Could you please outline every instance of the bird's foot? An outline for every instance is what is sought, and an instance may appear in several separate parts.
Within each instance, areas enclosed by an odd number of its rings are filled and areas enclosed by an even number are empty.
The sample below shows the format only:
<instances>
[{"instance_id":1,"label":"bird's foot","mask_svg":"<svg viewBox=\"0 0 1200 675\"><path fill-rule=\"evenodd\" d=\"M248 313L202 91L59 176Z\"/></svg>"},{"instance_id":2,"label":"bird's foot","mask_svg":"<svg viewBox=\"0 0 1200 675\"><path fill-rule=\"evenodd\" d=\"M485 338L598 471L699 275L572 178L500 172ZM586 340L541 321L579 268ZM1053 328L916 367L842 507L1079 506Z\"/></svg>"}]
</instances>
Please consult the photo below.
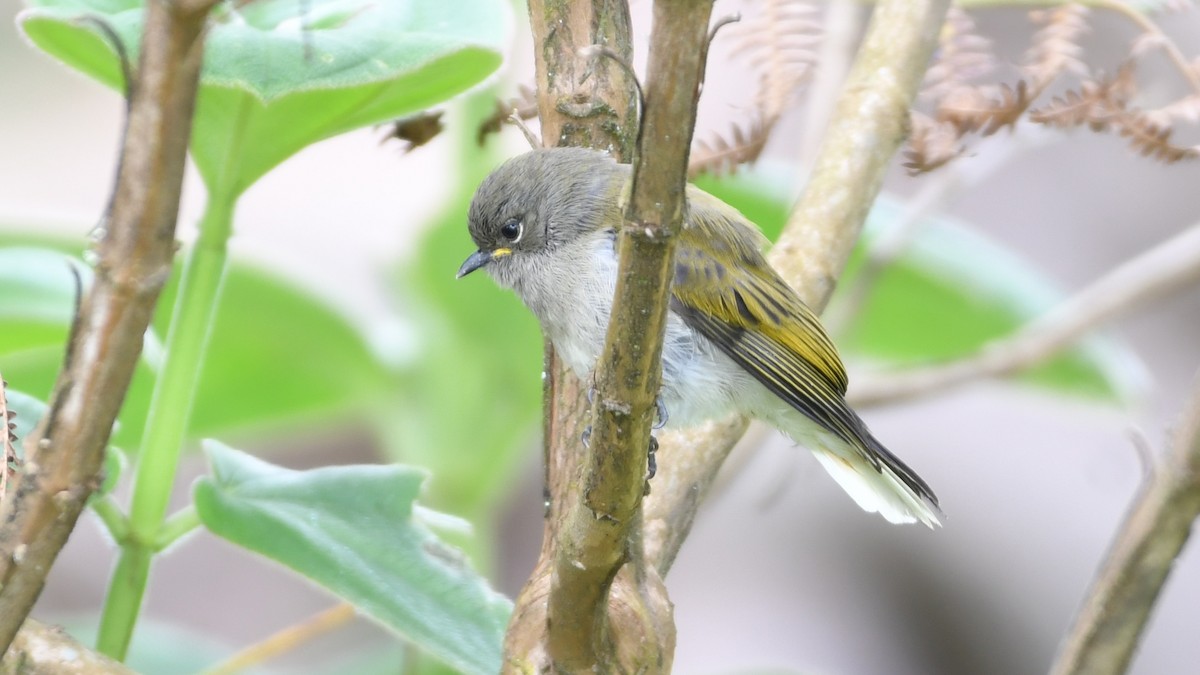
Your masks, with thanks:
<instances>
[{"instance_id":1,"label":"bird's foot","mask_svg":"<svg viewBox=\"0 0 1200 675\"><path fill-rule=\"evenodd\" d=\"M650 481L656 475L657 469L656 453L659 447L659 443L653 434L649 438L647 461L647 470L646 481L644 489L644 496L650 495Z\"/></svg>"},{"instance_id":2,"label":"bird's foot","mask_svg":"<svg viewBox=\"0 0 1200 675\"><path fill-rule=\"evenodd\" d=\"M581 434L580 438L581 442L585 449L590 447L590 439L592 432L592 425L587 425Z\"/></svg>"}]
</instances>

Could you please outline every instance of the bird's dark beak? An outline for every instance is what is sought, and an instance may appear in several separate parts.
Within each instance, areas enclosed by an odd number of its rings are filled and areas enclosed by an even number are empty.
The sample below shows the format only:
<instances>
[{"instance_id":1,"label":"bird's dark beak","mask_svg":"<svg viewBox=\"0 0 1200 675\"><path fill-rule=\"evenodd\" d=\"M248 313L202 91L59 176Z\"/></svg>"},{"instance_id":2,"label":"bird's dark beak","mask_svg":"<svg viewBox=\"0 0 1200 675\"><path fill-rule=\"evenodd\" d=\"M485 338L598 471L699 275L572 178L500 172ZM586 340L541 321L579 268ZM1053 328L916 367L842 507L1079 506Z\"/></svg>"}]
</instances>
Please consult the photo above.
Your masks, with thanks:
<instances>
[{"instance_id":1,"label":"bird's dark beak","mask_svg":"<svg viewBox=\"0 0 1200 675\"><path fill-rule=\"evenodd\" d=\"M493 260L493 254L481 250L477 250L468 257L461 266L458 271L456 277L460 279L465 276L483 267Z\"/></svg>"}]
</instances>

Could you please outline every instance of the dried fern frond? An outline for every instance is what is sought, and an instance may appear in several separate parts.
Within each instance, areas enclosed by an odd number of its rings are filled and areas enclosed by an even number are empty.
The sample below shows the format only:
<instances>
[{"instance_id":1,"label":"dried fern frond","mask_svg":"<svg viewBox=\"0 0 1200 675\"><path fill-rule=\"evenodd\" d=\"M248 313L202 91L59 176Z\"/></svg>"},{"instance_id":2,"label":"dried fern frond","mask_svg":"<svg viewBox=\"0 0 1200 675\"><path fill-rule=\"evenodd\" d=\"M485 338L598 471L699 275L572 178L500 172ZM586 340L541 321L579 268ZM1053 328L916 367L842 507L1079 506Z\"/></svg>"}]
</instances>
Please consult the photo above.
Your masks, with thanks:
<instances>
[{"instance_id":1,"label":"dried fern frond","mask_svg":"<svg viewBox=\"0 0 1200 675\"><path fill-rule=\"evenodd\" d=\"M710 173L717 175L735 172L740 165L751 163L758 159L767 141L771 128L763 119L756 117L746 126L733 125L728 137L715 133L707 140L697 140L691 151L688 170L691 177L701 173Z\"/></svg>"},{"instance_id":2,"label":"dried fern frond","mask_svg":"<svg viewBox=\"0 0 1200 675\"><path fill-rule=\"evenodd\" d=\"M402 141L401 153L407 153L426 144L438 135L445 128L441 121L444 111L437 110L422 112L387 123L388 132L381 141L381 144L393 139Z\"/></svg>"},{"instance_id":3,"label":"dried fern frond","mask_svg":"<svg viewBox=\"0 0 1200 675\"><path fill-rule=\"evenodd\" d=\"M536 93L536 88L523 84L518 86L517 96L505 100L497 99L494 112L487 118L481 122L477 132L476 140L479 145L483 145L488 135L499 132L503 124L515 113L520 120L528 120L537 116L538 112Z\"/></svg>"},{"instance_id":4,"label":"dried fern frond","mask_svg":"<svg viewBox=\"0 0 1200 675\"><path fill-rule=\"evenodd\" d=\"M905 162L901 165L908 169L909 175L917 175L935 170L959 156L965 151L965 147L961 142L962 137L957 127L949 123L936 121L924 114L915 111L911 113L911 131L904 154Z\"/></svg>"},{"instance_id":5,"label":"dried fern frond","mask_svg":"<svg viewBox=\"0 0 1200 675\"><path fill-rule=\"evenodd\" d=\"M1085 76L1089 70L1082 58L1083 50L1079 42L1088 29L1087 19L1088 9L1078 4L1069 4L1059 7L1029 12L1031 20L1043 26L1034 34L1031 47L1026 51L1021 68L1023 76L1032 83L1032 89L1040 94L1050 82L1063 73Z\"/></svg>"},{"instance_id":6,"label":"dried fern frond","mask_svg":"<svg viewBox=\"0 0 1200 675\"><path fill-rule=\"evenodd\" d=\"M1142 116L1157 126L1168 127L1177 122L1200 123L1200 94L1194 94L1180 99L1161 107L1143 111Z\"/></svg>"},{"instance_id":7,"label":"dried fern frond","mask_svg":"<svg viewBox=\"0 0 1200 675\"><path fill-rule=\"evenodd\" d=\"M939 45L924 79L921 96L926 101L937 101L964 86L970 86L971 81L989 74L995 69L996 60L992 50L992 42L978 33L975 23L968 13L956 6L951 6L939 36Z\"/></svg>"},{"instance_id":8,"label":"dried fern frond","mask_svg":"<svg viewBox=\"0 0 1200 675\"><path fill-rule=\"evenodd\" d=\"M964 87L958 89L942 101L935 112L936 121L954 125L961 136L971 132L978 132L984 136L989 136L1006 127L1014 126L1033 101L1029 88L1024 80L1020 80L1015 87L1005 84L982 87Z\"/></svg>"},{"instance_id":9,"label":"dried fern frond","mask_svg":"<svg viewBox=\"0 0 1200 675\"><path fill-rule=\"evenodd\" d=\"M1132 147L1142 155L1169 164L1188 159L1200 158L1200 146L1181 146L1170 143L1173 129L1156 125L1137 112L1128 112L1114 119L1114 125L1121 136L1128 139Z\"/></svg>"},{"instance_id":10,"label":"dried fern frond","mask_svg":"<svg viewBox=\"0 0 1200 675\"><path fill-rule=\"evenodd\" d=\"M805 0L766 0L759 15L732 26L729 31L739 38L730 54L731 58L742 58L759 74L759 87L755 100L755 105L763 119L771 124L789 108L812 75L817 58L817 48L822 36L822 27L817 17L818 9L812 2Z\"/></svg>"},{"instance_id":11,"label":"dried fern frond","mask_svg":"<svg viewBox=\"0 0 1200 675\"><path fill-rule=\"evenodd\" d=\"M16 425L11 421L16 412L7 408L7 383L0 378L0 457L4 458L0 466L0 501L2 501L6 493L9 479L14 477L18 462L15 445L18 439L14 430Z\"/></svg>"},{"instance_id":12,"label":"dried fern frond","mask_svg":"<svg viewBox=\"0 0 1200 675\"><path fill-rule=\"evenodd\" d=\"M1134 91L1133 69L1132 62L1126 62L1114 77L1083 81L1079 90L1071 90L1051 100L1049 104L1039 109L1030 111L1029 117L1031 121L1057 128L1070 128L1086 124L1094 131L1102 131L1109 128L1114 119L1125 112L1128 102Z\"/></svg>"}]
</instances>

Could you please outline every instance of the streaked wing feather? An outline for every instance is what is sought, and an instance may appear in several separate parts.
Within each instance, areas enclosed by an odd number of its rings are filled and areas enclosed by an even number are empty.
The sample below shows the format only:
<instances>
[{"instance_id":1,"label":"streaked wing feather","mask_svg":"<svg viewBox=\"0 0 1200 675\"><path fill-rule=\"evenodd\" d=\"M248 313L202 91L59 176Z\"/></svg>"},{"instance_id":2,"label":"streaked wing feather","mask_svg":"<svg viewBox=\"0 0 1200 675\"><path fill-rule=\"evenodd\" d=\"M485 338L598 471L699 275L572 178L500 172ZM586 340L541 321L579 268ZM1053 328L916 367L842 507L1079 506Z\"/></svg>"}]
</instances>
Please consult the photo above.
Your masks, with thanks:
<instances>
[{"instance_id":1,"label":"streaked wing feather","mask_svg":"<svg viewBox=\"0 0 1200 675\"><path fill-rule=\"evenodd\" d=\"M836 349L814 314L768 264L760 251L765 239L734 210L694 187L689 192L689 213L687 223L678 240L672 303L672 309L780 398L853 445L861 445L862 424L843 401L848 379ZM721 264L708 250L737 263Z\"/></svg>"}]
</instances>

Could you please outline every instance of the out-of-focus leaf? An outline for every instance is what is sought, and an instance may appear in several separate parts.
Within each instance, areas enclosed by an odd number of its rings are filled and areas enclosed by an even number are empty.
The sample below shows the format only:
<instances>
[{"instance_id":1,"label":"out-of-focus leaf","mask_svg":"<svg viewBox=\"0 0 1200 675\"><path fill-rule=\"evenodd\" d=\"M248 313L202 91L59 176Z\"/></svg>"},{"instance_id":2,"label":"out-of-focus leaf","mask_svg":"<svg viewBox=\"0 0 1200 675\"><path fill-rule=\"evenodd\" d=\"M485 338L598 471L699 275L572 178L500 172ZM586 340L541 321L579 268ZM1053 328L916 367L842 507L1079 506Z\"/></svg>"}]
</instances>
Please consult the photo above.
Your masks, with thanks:
<instances>
[{"instance_id":1,"label":"out-of-focus leaf","mask_svg":"<svg viewBox=\"0 0 1200 675\"><path fill-rule=\"evenodd\" d=\"M384 427L389 436L387 445L404 461L432 469L431 496L439 504L453 504L456 509L471 514L507 489L519 459L529 447L540 411L542 340L536 320L510 291L501 290L483 272L457 281L453 276L465 257L476 248L467 232L466 215L471 193L461 193L450 210L427 233L419 248L420 252L403 270L401 291L408 301L418 335L420 356L405 371L401 379L401 401L389 408Z\"/></svg>"},{"instance_id":2,"label":"out-of-focus leaf","mask_svg":"<svg viewBox=\"0 0 1200 675\"><path fill-rule=\"evenodd\" d=\"M243 428L286 423L302 423L358 409L390 385L389 373L354 326L333 309L289 283L249 265L233 261L227 275L189 429L191 438ZM0 248L0 261L7 255L20 262L10 270L0 266L0 369L15 387L47 397L61 364L67 329L74 306L74 282L68 269L72 258L60 252L63 248L83 251L82 243L71 245L47 239L47 248ZM144 362L135 371L113 443L130 450L138 448L155 376ZM179 265L160 299L154 323L159 335L165 334L179 277ZM0 247L10 238L7 234L0 238Z\"/></svg>"},{"instance_id":3,"label":"out-of-focus leaf","mask_svg":"<svg viewBox=\"0 0 1200 675\"><path fill-rule=\"evenodd\" d=\"M471 569L461 553L440 541L428 526L450 519L415 503L426 473L406 466L342 466L296 471L272 465L213 441L206 441L204 447L212 466L212 475L199 480L194 491L195 503L202 523L217 535L286 566L354 604L356 608L456 668L469 673L497 673L501 665L501 643L512 603L494 591Z\"/></svg>"},{"instance_id":4,"label":"out-of-focus leaf","mask_svg":"<svg viewBox=\"0 0 1200 675\"><path fill-rule=\"evenodd\" d=\"M883 363L891 367L947 360L973 353L986 343L1009 334L1053 306L1063 296L1047 278L1011 252L969 227L950 220L940 219L925 225L907 250L881 274L867 301L844 335L834 336L844 355ZM1022 376L1022 380L1064 393L1127 402L1143 388L1143 369L1135 355L1116 341L1095 335ZM757 214L759 226L773 238L782 230L789 205L791 183L780 166L760 165L752 169L702 183L703 188L747 214ZM865 230L838 288L850 288L871 243L904 213L901 202L884 194L878 199L869 216Z\"/></svg>"},{"instance_id":5,"label":"out-of-focus leaf","mask_svg":"<svg viewBox=\"0 0 1200 675\"><path fill-rule=\"evenodd\" d=\"M193 157L212 194L237 195L275 165L307 145L345 131L418 111L459 93L482 80L500 65L510 30L509 3L492 0L388 0L315 0L298 4L292 0L261 0L251 3L222 3L214 10L208 32L192 140ZM24 32L38 47L115 89L121 85L116 56L93 24L78 20L85 15L102 19L118 34L136 65L145 6L138 0L35 0L17 19Z\"/></svg>"}]
</instances>

